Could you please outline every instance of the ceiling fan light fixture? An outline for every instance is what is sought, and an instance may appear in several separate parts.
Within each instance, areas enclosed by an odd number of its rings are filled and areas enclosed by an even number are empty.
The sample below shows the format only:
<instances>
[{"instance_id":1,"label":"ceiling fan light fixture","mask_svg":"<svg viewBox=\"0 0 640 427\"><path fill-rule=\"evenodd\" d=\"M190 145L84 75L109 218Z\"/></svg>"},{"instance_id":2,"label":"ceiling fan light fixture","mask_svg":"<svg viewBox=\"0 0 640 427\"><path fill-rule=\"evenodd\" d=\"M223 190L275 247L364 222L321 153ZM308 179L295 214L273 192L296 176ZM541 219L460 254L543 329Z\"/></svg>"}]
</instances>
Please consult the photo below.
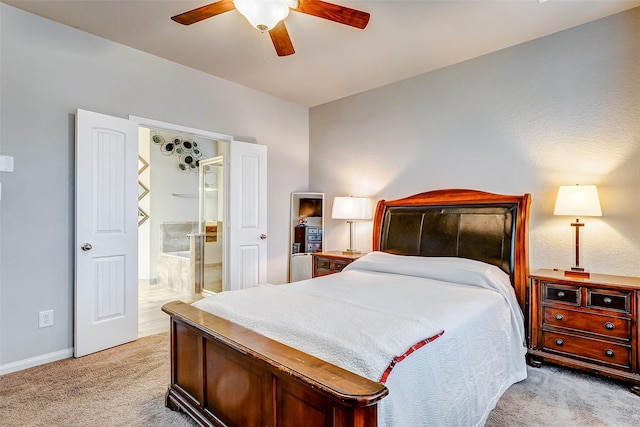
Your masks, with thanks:
<instances>
[{"instance_id":1,"label":"ceiling fan light fixture","mask_svg":"<svg viewBox=\"0 0 640 427\"><path fill-rule=\"evenodd\" d=\"M242 15L246 17L250 24L262 32L271 30L277 24L288 16L289 12L289 2L286 0L234 0L235 7Z\"/></svg>"}]
</instances>

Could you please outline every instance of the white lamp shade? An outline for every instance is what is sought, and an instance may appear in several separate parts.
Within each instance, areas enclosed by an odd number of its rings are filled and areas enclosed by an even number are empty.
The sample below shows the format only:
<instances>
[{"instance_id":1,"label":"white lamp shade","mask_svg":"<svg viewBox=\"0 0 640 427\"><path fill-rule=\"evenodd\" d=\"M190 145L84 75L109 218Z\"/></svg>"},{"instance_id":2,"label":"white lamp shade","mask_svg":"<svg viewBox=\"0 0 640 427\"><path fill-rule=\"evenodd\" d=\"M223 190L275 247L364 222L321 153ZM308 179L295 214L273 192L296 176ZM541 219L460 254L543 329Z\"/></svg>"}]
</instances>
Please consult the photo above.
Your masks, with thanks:
<instances>
[{"instance_id":1,"label":"white lamp shade","mask_svg":"<svg viewBox=\"0 0 640 427\"><path fill-rule=\"evenodd\" d=\"M335 197L333 202L332 213L332 218L335 219L360 220L368 220L372 217L370 200L368 198L360 197Z\"/></svg>"},{"instance_id":2,"label":"white lamp shade","mask_svg":"<svg viewBox=\"0 0 640 427\"><path fill-rule=\"evenodd\" d=\"M602 216L597 187L594 185L574 185L572 186L560 186L557 195L554 211L554 215L562 215L579 217L586 216Z\"/></svg>"},{"instance_id":3,"label":"white lamp shade","mask_svg":"<svg viewBox=\"0 0 640 427\"><path fill-rule=\"evenodd\" d=\"M234 0L234 4L237 10L248 19L251 25L261 31L269 31L279 22L287 17L289 13L289 7L286 0Z\"/></svg>"}]
</instances>

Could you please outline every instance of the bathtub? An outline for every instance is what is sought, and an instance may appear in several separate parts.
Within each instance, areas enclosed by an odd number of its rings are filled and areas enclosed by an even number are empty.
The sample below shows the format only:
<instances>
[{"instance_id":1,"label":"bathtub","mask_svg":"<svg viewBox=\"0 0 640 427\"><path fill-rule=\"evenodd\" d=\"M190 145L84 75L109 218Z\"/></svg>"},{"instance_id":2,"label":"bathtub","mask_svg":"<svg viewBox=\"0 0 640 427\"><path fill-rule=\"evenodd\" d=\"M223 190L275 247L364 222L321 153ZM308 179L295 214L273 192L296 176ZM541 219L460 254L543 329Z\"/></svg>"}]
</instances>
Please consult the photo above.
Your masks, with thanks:
<instances>
[{"instance_id":1,"label":"bathtub","mask_svg":"<svg viewBox=\"0 0 640 427\"><path fill-rule=\"evenodd\" d=\"M184 251L166 252L158 254L157 270L158 272L158 285L166 287L186 295L192 295L196 292L195 287L196 280L191 270L195 267L195 263L192 263L190 257L190 251L186 250ZM204 284L205 290L212 292L222 292L222 250L221 243L215 243L205 243Z\"/></svg>"},{"instance_id":2,"label":"bathtub","mask_svg":"<svg viewBox=\"0 0 640 427\"><path fill-rule=\"evenodd\" d=\"M159 253L157 262L158 280L158 284L184 294L189 295L193 293L191 266L190 251L186 250L185 251L167 252Z\"/></svg>"}]
</instances>

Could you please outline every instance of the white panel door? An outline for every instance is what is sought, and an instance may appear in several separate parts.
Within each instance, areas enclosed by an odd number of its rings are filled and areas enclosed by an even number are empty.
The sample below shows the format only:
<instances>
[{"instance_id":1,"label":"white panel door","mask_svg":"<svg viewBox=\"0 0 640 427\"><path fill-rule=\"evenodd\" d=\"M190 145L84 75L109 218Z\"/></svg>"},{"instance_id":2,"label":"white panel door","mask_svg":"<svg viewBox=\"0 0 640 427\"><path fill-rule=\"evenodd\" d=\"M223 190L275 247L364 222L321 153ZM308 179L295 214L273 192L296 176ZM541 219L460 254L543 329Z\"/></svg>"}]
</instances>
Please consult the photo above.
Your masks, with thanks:
<instances>
[{"instance_id":1,"label":"white panel door","mask_svg":"<svg viewBox=\"0 0 640 427\"><path fill-rule=\"evenodd\" d=\"M230 154L229 168L230 173L228 198L229 202L229 255L228 259L229 273L226 290L233 290L247 288L266 282L267 276L267 147L261 145L232 141L229 148Z\"/></svg>"},{"instance_id":2,"label":"white panel door","mask_svg":"<svg viewBox=\"0 0 640 427\"><path fill-rule=\"evenodd\" d=\"M137 202L138 128L135 122L78 109L76 116L75 273L74 357L78 357L128 342L137 339L138 304L137 285Z\"/></svg>"}]
</instances>

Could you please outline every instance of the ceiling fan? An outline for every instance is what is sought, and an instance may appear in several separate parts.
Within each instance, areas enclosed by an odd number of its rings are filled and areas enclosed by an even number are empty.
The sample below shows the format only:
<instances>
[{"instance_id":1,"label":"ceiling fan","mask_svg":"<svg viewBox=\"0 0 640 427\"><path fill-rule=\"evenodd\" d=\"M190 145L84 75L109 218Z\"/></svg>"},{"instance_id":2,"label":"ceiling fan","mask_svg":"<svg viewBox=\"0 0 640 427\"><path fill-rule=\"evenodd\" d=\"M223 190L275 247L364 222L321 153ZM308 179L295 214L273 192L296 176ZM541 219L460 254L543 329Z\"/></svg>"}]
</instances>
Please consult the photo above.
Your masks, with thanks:
<instances>
[{"instance_id":1,"label":"ceiling fan","mask_svg":"<svg viewBox=\"0 0 640 427\"><path fill-rule=\"evenodd\" d=\"M190 25L231 10L236 9L247 18L250 23L261 32L268 31L278 56L286 56L296 53L284 22L290 10L318 17L364 30L367 25L370 17L369 13L330 3L319 0L220 0L215 2L172 17L172 20L184 25Z\"/></svg>"}]
</instances>

